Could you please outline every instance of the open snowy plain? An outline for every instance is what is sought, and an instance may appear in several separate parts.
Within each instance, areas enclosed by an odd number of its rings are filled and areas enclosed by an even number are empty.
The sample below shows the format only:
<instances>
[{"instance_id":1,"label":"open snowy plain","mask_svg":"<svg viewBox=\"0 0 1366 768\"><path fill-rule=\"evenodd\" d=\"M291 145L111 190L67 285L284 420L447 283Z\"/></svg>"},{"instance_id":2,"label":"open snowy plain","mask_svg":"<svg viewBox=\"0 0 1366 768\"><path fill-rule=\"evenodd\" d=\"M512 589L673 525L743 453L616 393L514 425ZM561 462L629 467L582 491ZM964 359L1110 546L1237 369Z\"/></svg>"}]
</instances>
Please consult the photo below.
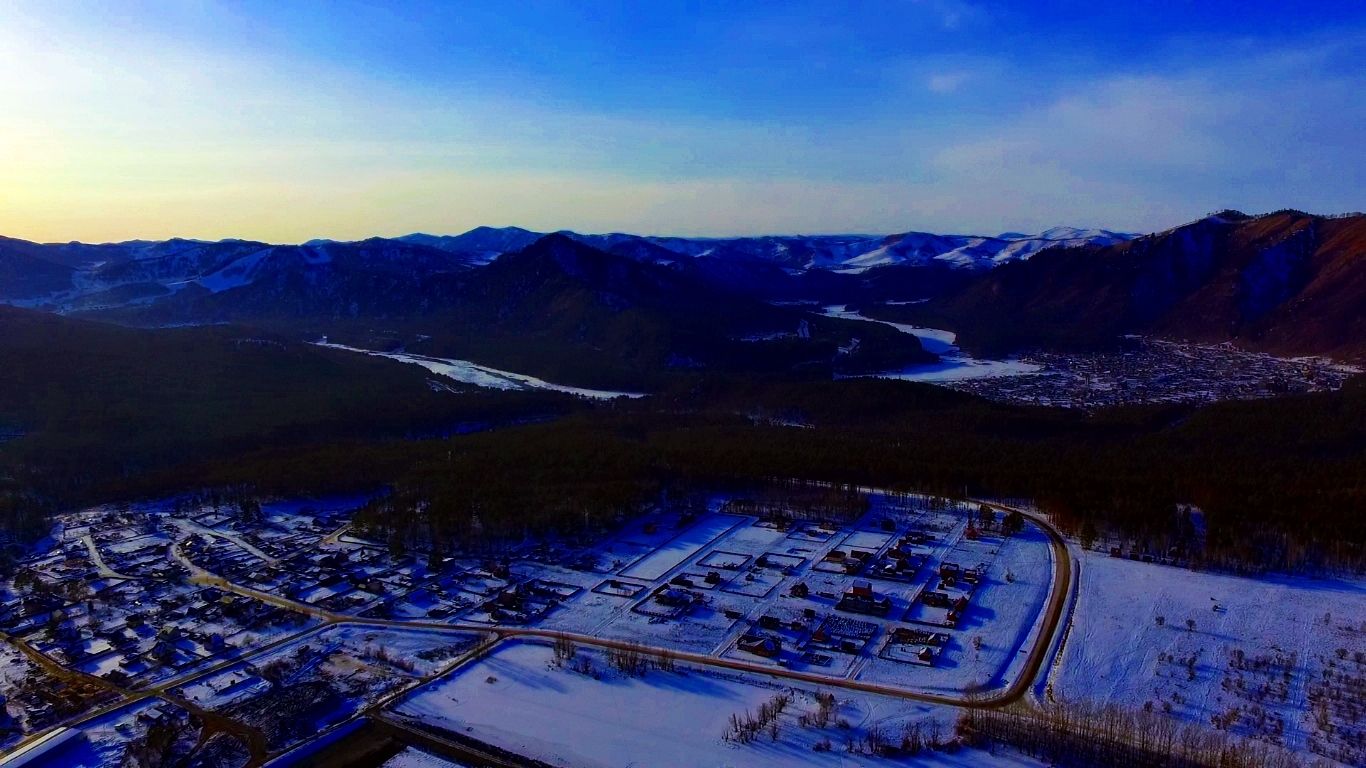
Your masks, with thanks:
<instances>
[{"instance_id":1,"label":"open snowy plain","mask_svg":"<svg viewBox=\"0 0 1366 768\"><path fill-rule=\"evenodd\" d=\"M1357 747L1350 700L1361 695L1366 665L1366 583L1334 579L1250 578L1204 573L1085 552L1081 555L1080 592L1062 659L1052 683L1052 694L1059 699L1111 702L1158 711L1283 746L1359 764L1363 756Z\"/></svg>"}]
</instances>

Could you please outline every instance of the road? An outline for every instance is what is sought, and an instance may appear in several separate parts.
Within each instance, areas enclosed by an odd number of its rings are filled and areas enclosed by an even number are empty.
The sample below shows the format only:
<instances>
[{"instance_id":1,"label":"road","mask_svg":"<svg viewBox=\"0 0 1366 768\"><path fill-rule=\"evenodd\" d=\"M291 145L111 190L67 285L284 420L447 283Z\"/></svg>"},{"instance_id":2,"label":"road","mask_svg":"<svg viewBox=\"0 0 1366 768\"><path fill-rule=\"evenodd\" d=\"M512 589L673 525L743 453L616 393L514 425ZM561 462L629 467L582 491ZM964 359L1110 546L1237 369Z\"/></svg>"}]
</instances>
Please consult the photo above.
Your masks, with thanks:
<instances>
[{"instance_id":1,"label":"road","mask_svg":"<svg viewBox=\"0 0 1366 768\"><path fill-rule=\"evenodd\" d=\"M521 638L568 639L580 645L608 649L637 649L649 653L667 653L678 661L698 666L745 672L831 688L862 692L950 707L988 709L1008 707L1026 699L1050 657L1063 626L1077 568L1066 541L1047 519L1033 512L988 501L971 500L1003 512L1018 511L1046 533L1052 553L1054 573L1039 632L1019 674L1006 689L983 695L940 695L889 685L813 674L737 660L580 634L525 627L493 627L477 624L371 619L348 616L245 587L195 566L181 550L179 541L169 549L173 558L191 570L193 583L209 585L314 617L322 622L303 635L331 626L352 625L484 635L491 638L441 671L441 675L484 654L500 642ZM156 696L203 717L211 727L241 736L252 753L253 767L266 758L264 736L258 731L211 712L172 694L171 690L263 654L300 636L293 635L200 671L141 690L122 689L105 680L61 667L16 638L5 638L47 668L62 671L64 676L77 675L121 694L122 699L64 724L74 727L134 701ZM412 733L412 729L379 711L392 697L363 711L367 716L381 716L389 726ZM480 755L491 764L506 764L494 755ZM34 734L14 747L22 746L42 734ZM468 747L451 743L449 748L470 751ZM340 528L328 538L334 539L345 531ZM441 741L438 737L423 733L423 738Z\"/></svg>"},{"instance_id":2,"label":"road","mask_svg":"<svg viewBox=\"0 0 1366 768\"><path fill-rule=\"evenodd\" d=\"M86 547L98 573L105 578L110 578L128 580L134 578L114 571L107 566L97 545L93 538L89 533L80 538Z\"/></svg>"},{"instance_id":3,"label":"road","mask_svg":"<svg viewBox=\"0 0 1366 768\"><path fill-rule=\"evenodd\" d=\"M678 660L694 664L755 673L785 679L950 706L978 708L998 708L1011 705L1026 696L1048 658L1063 619L1075 571L1075 565L1065 540L1046 519L1032 512L989 502L981 502L1002 511L1018 511L1037 525L1047 535L1053 554L1054 574L1041 628L1021 672L1007 689L983 697L952 696L927 693L885 684L870 683L796 671L738 660L608 639L588 634L571 633L526 627L491 627L487 625L413 620L368 619L339 614L235 584L193 566L176 547L173 551L177 559L194 569L197 582L216 586L281 607L314 616L329 625L345 624L464 633L490 633L501 639L534 638L551 639L564 637L584 646L603 648L639 648L647 652L668 653Z\"/></svg>"}]
</instances>

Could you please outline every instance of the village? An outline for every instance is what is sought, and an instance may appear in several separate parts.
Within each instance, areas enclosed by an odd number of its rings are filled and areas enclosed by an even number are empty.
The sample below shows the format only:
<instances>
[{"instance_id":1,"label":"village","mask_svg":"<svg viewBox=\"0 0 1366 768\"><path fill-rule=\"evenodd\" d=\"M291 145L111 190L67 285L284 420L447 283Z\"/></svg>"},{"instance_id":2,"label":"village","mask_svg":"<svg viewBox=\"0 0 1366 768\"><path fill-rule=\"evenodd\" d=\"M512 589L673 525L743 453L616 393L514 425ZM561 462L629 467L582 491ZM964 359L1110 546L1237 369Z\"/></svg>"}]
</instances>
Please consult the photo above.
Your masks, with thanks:
<instances>
[{"instance_id":1,"label":"village","mask_svg":"<svg viewBox=\"0 0 1366 768\"><path fill-rule=\"evenodd\" d=\"M1050 589L1048 541L1033 523L980 506L921 496L869 494L852 507L833 509L780 501L714 497L686 504L662 504L587 547L535 541L476 557L399 554L351 529L347 504L214 504L180 500L139 508L103 507L63 516L42 549L23 561L0 594L5 680L27 682L9 687L2 724L7 745L105 709L120 717L115 742L136 743L153 727L173 727L192 746L192 722L229 711L248 727L265 727L287 713L299 733L267 733L264 745L217 737L227 754L274 753L353 718L386 697L430 679L481 640L521 630L598 638L747 665L943 694L1004 687L1014 680Z\"/></svg>"},{"instance_id":2,"label":"village","mask_svg":"<svg viewBox=\"0 0 1366 768\"><path fill-rule=\"evenodd\" d=\"M1038 369L1028 375L975 378L944 382L945 386L1001 402L1086 409L1145 403L1208 403L1226 400L1259 399L1294 393L1333 391L1340 389L1348 378L1360 372L1357 368L1318 358L1285 358L1240 350L1229 344L1195 344L1131 336L1126 350L1111 352L1055 352L1035 350L1021 354L1018 361Z\"/></svg>"}]
</instances>

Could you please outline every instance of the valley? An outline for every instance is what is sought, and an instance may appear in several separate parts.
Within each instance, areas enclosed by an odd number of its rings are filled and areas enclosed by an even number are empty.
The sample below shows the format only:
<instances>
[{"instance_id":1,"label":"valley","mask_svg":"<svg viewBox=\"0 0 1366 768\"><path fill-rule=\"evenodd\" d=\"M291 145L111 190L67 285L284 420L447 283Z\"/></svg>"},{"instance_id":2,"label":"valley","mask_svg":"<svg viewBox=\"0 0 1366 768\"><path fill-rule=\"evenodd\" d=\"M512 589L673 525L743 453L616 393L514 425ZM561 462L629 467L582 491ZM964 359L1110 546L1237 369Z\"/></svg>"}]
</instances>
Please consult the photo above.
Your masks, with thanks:
<instances>
[{"instance_id":1,"label":"valley","mask_svg":"<svg viewBox=\"0 0 1366 768\"><path fill-rule=\"evenodd\" d=\"M1366 67L1366 4L1358 2L1040 3L1021 0L783 3L9 0L0 14L0 768L1366 768Z\"/></svg>"},{"instance_id":2,"label":"valley","mask_svg":"<svg viewBox=\"0 0 1366 768\"><path fill-rule=\"evenodd\" d=\"M482 230L464 240L429 238L262 247L235 242L92 247L110 258L94 266L84 245L55 247L78 287L0 308L0 531L0 659L7 758L22 764L219 766L611 765L650 749L653 764L1035 766L1100 748L1150 764L1148 733L1161 733L1202 768L1221 755L1277 768L1360 764L1360 488L1363 392L1352 353L1278 356L1251 339L1181 338L1161 313L1136 321L1134 291L1163 293L1170 308L1193 302L1156 286L1152 263L1126 263L1127 308L1098 304L1065 322L1034 305L1050 301L1031 273L1184 248L1169 234L1015 248L925 237L863 238L703 241ZM1245 228L1306 230L1301 218L1279 215L1194 222L1236 261ZM141 280L160 274L165 292L110 282L115 265ZM1005 317L978 301L989 284L1018 306ZM1092 283L1090 297L1113 297L1114 284ZM56 258L44 247L23 247L27 259ZM50 287L47 267L23 285Z\"/></svg>"}]
</instances>

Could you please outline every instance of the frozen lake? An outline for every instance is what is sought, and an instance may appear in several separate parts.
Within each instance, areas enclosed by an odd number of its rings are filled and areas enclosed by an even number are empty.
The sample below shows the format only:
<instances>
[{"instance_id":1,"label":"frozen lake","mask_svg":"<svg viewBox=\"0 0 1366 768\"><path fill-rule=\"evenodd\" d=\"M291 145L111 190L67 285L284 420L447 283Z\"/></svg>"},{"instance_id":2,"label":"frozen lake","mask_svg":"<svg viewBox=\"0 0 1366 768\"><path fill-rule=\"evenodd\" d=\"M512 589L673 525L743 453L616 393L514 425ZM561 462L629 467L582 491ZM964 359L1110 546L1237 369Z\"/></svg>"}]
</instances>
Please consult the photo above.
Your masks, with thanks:
<instances>
[{"instance_id":1,"label":"frozen lake","mask_svg":"<svg viewBox=\"0 0 1366 768\"><path fill-rule=\"evenodd\" d=\"M875 374L876 377L925 382L941 382L1032 374L1041 370L1040 366L1015 360L998 360L976 359L963 352L955 345L956 335L948 331L877 320L863 316L857 312L847 310L845 305L832 305L824 308L824 315L837 318L881 323L917 337L925 350L940 355L941 363L912 366L902 370Z\"/></svg>"},{"instance_id":2,"label":"frozen lake","mask_svg":"<svg viewBox=\"0 0 1366 768\"><path fill-rule=\"evenodd\" d=\"M539 389L556 391L594 399L635 398L645 397L645 394L588 389L555 384L531 376L495 369L468 361L438 358L406 353L383 353L323 341L315 342L316 346L344 350L388 358L402 362L419 365L434 373L460 382L482 387L505 390L520 390Z\"/></svg>"}]
</instances>

